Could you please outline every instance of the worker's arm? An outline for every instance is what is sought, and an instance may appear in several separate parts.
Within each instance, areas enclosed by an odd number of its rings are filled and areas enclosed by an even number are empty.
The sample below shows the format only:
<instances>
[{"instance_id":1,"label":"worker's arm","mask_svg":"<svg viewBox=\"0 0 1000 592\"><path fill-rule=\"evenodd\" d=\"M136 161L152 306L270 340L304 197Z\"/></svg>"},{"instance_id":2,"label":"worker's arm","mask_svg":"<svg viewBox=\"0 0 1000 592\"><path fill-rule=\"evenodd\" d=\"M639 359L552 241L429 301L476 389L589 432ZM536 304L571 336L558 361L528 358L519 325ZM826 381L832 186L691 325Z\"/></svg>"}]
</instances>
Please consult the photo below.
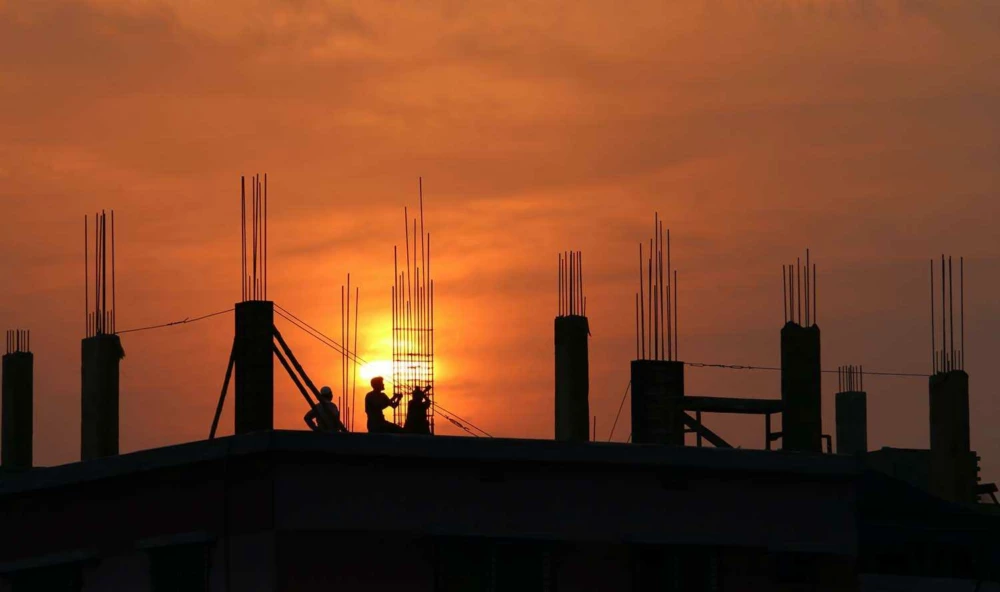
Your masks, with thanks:
<instances>
[{"instance_id":1,"label":"worker's arm","mask_svg":"<svg viewBox=\"0 0 1000 592\"><path fill-rule=\"evenodd\" d=\"M315 408L313 408L305 414L304 419L305 423L309 426L312 431L318 431L319 427L316 422L317 414Z\"/></svg>"},{"instance_id":2,"label":"worker's arm","mask_svg":"<svg viewBox=\"0 0 1000 592\"><path fill-rule=\"evenodd\" d=\"M389 404L389 406L395 409L399 406L402 396L402 394L396 394L390 399Z\"/></svg>"}]
</instances>

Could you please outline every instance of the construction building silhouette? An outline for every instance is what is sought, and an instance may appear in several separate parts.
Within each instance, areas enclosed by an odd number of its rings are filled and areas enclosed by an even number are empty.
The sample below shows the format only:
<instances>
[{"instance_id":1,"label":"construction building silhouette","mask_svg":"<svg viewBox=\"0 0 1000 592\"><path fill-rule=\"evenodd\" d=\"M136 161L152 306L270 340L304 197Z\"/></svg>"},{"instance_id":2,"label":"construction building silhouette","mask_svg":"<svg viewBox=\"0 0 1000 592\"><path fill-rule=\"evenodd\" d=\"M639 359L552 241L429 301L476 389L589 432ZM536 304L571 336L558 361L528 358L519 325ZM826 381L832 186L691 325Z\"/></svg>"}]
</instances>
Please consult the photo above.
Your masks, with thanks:
<instances>
[{"instance_id":1,"label":"construction building silhouette","mask_svg":"<svg viewBox=\"0 0 1000 592\"><path fill-rule=\"evenodd\" d=\"M319 393L273 320L282 309L267 298L267 183L254 176L243 244L242 299L235 305L234 342L208 440L119 454L119 367L125 353L114 315L114 224L109 277L104 215L98 216L93 300L82 345L81 461L53 467L32 467L33 360L27 331L9 332L3 364L2 468L0 474L0 591L309 591L313 590L526 591L652 590L719 591L1000 590L1000 515L993 504L977 503L997 488L978 482L977 455L969 448L969 383L952 321L929 378L930 450L867 449L866 397L862 367L842 367L836 399L836 454L823 430L819 326L816 321L816 270L810 258L784 269L786 323L780 330L780 398L744 399L687 395L683 361L678 352L677 277L663 223L657 218L645 259L640 246L640 288L636 295L636 358L631 365L631 443L596 442L590 427L588 347L591 338L580 251L560 254L555 343L554 441L274 430L274 362L286 372L309 406L316 407ZM403 333L418 341L393 353L401 381L420 386L433 379L433 301L428 252L413 277L395 273L393 341ZM734 449L702 420L712 412L764 416L763 450ZM235 434L216 437L230 382L234 382ZM340 405L354 408L345 388Z\"/></svg>"}]
</instances>

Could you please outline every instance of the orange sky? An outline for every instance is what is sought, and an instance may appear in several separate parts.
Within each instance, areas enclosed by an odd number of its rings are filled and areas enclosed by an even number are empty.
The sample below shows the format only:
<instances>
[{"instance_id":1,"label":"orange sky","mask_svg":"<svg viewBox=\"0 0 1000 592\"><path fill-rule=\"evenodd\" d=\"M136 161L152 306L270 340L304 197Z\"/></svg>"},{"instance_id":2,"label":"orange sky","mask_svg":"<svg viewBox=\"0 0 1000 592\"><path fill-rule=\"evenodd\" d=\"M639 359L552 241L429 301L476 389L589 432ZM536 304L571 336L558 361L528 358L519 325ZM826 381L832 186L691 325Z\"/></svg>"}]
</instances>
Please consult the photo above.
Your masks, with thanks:
<instances>
[{"instance_id":1,"label":"orange sky","mask_svg":"<svg viewBox=\"0 0 1000 592\"><path fill-rule=\"evenodd\" d=\"M331 334L339 332L339 290L347 271L361 288L361 356L371 359L385 355L393 244L402 242L402 206L416 204L416 178L424 175L428 227L434 235L440 402L496 435L551 437L556 252L582 249L592 337L591 407L606 439L634 357L635 250L658 210L672 230L680 290L680 357L690 361L777 365L781 321L780 266L810 247L818 265L824 367L858 363L874 370L929 371L927 259L943 251L967 257L967 366L972 377L972 445L983 455L984 478L1000 479L999 413L994 354L1000 345L1000 239L997 234L1000 145L1000 9L993 2L708 0L692 2L323 2L318 0L221 2L129 0L0 2L0 325L30 327L36 356L36 463L74 461L79 451L79 342L83 329L82 216L102 207L117 210L119 329L170 321L227 308L239 297L238 175L268 171L271 197L271 297ZM124 336L121 398L123 451L206 437L228 356L233 320L229 315L186 326ZM870 447L928 445L926 380L868 378ZM687 375L690 394L778 397L778 374L691 368ZM284 332L316 381L338 387L338 357L293 328ZM712 416L707 423L736 445L761 447L763 420ZM279 374L276 410L277 427L302 428L303 401ZM824 432L833 433L833 376L824 383ZM629 434L627 405L615 439Z\"/></svg>"}]
</instances>

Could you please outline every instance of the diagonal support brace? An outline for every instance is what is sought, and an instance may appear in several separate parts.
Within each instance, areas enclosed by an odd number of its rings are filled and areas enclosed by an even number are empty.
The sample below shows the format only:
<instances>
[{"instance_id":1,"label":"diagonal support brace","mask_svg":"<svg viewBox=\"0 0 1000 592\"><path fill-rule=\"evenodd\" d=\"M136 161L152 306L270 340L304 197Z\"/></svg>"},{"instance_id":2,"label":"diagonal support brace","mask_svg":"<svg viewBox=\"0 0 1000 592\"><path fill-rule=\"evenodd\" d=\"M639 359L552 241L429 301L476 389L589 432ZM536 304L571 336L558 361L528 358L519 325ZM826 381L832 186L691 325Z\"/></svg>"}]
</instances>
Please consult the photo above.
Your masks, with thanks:
<instances>
[{"instance_id":1,"label":"diagonal support brace","mask_svg":"<svg viewBox=\"0 0 1000 592\"><path fill-rule=\"evenodd\" d=\"M733 448L730 444L712 431L686 413L682 413L682 417L684 424L698 435L706 440L718 448Z\"/></svg>"},{"instance_id":2,"label":"diagonal support brace","mask_svg":"<svg viewBox=\"0 0 1000 592\"><path fill-rule=\"evenodd\" d=\"M229 384L235 364L236 356L236 339L234 341L223 384L208 439L211 440L215 437L223 408Z\"/></svg>"},{"instance_id":3,"label":"diagonal support brace","mask_svg":"<svg viewBox=\"0 0 1000 592\"><path fill-rule=\"evenodd\" d=\"M337 423L327 412L325 407L318 404L319 392L302 367L276 327L272 328L277 345L273 345L274 352L291 378L305 398L311 409L316 410L324 424L332 426ZM311 392L317 401L315 403L309 393Z\"/></svg>"}]
</instances>

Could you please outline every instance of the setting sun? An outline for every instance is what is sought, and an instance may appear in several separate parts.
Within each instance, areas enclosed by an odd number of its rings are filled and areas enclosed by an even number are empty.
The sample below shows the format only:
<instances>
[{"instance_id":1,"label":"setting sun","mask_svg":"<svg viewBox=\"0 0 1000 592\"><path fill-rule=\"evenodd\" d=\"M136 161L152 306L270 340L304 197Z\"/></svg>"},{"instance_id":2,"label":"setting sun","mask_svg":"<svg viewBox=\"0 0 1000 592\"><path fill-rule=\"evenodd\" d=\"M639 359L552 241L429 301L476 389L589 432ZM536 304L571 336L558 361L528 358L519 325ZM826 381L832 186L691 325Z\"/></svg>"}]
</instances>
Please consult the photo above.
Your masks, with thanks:
<instances>
[{"instance_id":1,"label":"setting sun","mask_svg":"<svg viewBox=\"0 0 1000 592\"><path fill-rule=\"evenodd\" d=\"M377 376L381 376L385 379L386 383L390 383L392 375L392 362L389 360L374 360L362 365L359 369L359 376L367 383L373 378Z\"/></svg>"}]
</instances>

